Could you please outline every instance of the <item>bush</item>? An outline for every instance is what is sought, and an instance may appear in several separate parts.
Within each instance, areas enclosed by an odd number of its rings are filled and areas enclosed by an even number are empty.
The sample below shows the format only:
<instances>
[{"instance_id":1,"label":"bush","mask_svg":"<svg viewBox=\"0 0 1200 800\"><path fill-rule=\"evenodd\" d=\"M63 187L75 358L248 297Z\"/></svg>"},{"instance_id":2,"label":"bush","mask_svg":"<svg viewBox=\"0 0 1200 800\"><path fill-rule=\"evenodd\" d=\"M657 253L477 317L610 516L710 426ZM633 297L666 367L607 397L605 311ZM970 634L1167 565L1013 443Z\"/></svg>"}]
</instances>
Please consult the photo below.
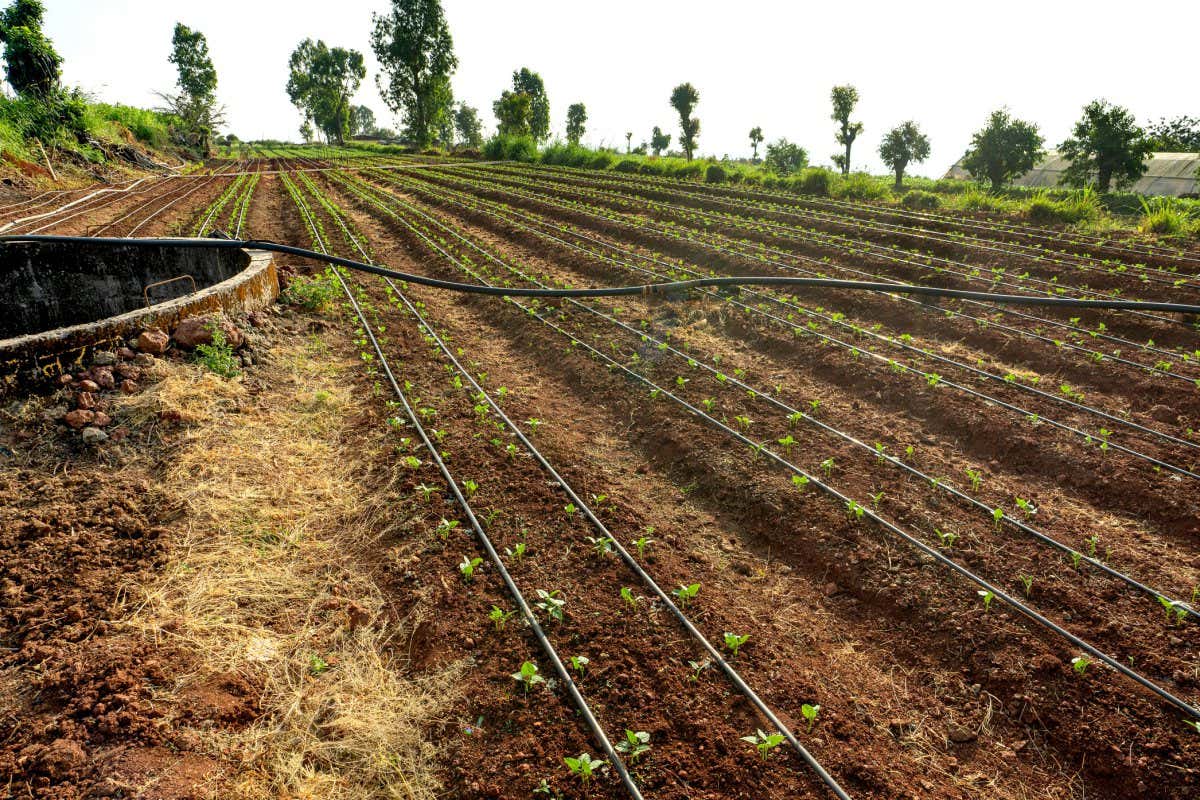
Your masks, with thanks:
<instances>
[{"instance_id":1,"label":"bush","mask_svg":"<svg viewBox=\"0 0 1200 800\"><path fill-rule=\"evenodd\" d=\"M594 154L591 151L581 146L556 142L542 149L540 157L541 162L545 164L574 167L587 167Z\"/></svg>"},{"instance_id":2,"label":"bush","mask_svg":"<svg viewBox=\"0 0 1200 800\"><path fill-rule=\"evenodd\" d=\"M706 183L721 183L725 181L727 176L725 171L719 164L710 164L705 171L704 177Z\"/></svg>"},{"instance_id":3,"label":"bush","mask_svg":"<svg viewBox=\"0 0 1200 800\"><path fill-rule=\"evenodd\" d=\"M704 173L705 167L703 163L694 161L692 162L680 161L678 165L672 165L668 166L668 175L678 178L685 179L691 179L698 178Z\"/></svg>"},{"instance_id":4,"label":"bush","mask_svg":"<svg viewBox=\"0 0 1200 800\"><path fill-rule=\"evenodd\" d=\"M535 141L530 136L496 135L485 143L483 150L485 157L491 160L506 160L524 162L532 162L537 160L538 153Z\"/></svg>"},{"instance_id":5,"label":"bush","mask_svg":"<svg viewBox=\"0 0 1200 800\"><path fill-rule=\"evenodd\" d=\"M617 162L613 167L614 171L626 173L635 173L639 172L641 164L638 160L631 158L624 158Z\"/></svg>"},{"instance_id":6,"label":"bush","mask_svg":"<svg viewBox=\"0 0 1200 800\"><path fill-rule=\"evenodd\" d=\"M641 162L639 166L639 173L648 175L661 176L666 174L666 168L658 158L652 157Z\"/></svg>"},{"instance_id":7,"label":"bush","mask_svg":"<svg viewBox=\"0 0 1200 800\"><path fill-rule=\"evenodd\" d=\"M998 212L1006 210L1007 205L1002 199L973 187L961 195L961 206L964 210L986 212Z\"/></svg>"},{"instance_id":8,"label":"bush","mask_svg":"<svg viewBox=\"0 0 1200 800\"><path fill-rule=\"evenodd\" d=\"M1181 204L1173 198L1157 197L1148 201L1144 198L1140 198L1143 212L1139 228L1142 232L1147 232L1165 236L1177 236L1187 233L1192 227L1188 214Z\"/></svg>"},{"instance_id":9,"label":"bush","mask_svg":"<svg viewBox=\"0 0 1200 800\"><path fill-rule=\"evenodd\" d=\"M932 210L941 207L941 200L937 195L930 192L919 190L912 190L905 194L901 200L901 204L907 208L921 210Z\"/></svg>"},{"instance_id":10,"label":"bush","mask_svg":"<svg viewBox=\"0 0 1200 800\"><path fill-rule=\"evenodd\" d=\"M803 193L821 196L827 196L831 194L836 178L832 171L821 168L809 168L801 171L799 175L792 181L792 187Z\"/></svg>"},{"instance_id":11,"label":"bush","mask_svg":"<svg viewBox=\"0 0 1200 800\"><path fill-rule=\"evenodd\" d=\"M855 173L843 179L834 189L834 196L845 199L875 201L888 199L891 195L890 189L880 180L865 173Z\"/></svg>"},{"instance_id":12,"label":"bush","mask_svg":"<svg viewBox=\"0 0 1200 800\"><path fill-rule=\"evenodd\" d=\"M1044 191L1037 193L1027 204L1025 212L1031 221L1047 224L1070 224L1087 221L1093 221L1099 218L1101 209L1098 196L1095 191L1089 188L1071 193L1061 200L1054 200Z\"/></svg>"},{"instance_id":13,"label":"bush","mask_svg":"<svg viewBox=\"0 0 1200 800\"><path fill-rule=\"evenodd\" d=\"M606 151L601 151L594 154L586 164L587 168L602 170L610 168L615 161L614 155Z\"/></svg>"}]
</instances>

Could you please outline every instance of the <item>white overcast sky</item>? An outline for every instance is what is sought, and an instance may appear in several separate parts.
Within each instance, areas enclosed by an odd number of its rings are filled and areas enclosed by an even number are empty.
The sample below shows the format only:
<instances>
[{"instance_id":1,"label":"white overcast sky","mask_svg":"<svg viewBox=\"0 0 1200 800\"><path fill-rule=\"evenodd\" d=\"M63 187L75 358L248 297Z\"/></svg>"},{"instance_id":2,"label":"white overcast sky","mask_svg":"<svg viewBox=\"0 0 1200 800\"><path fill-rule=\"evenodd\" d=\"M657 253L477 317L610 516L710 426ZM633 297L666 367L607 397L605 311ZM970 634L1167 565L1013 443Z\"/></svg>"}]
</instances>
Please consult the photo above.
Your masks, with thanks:
<instances>
[{"instance_id":1,"label":"white overcast sky","mask_svg":"<svg viewBox=\"0 0 1200 800\"><path fill-rule=\"evenodd\" d=\"M460 65L452 80L456 96L479 109L487 129L495 126L490 104L510 82L513 69L527 65L545 78L554 132L562 133L567 105L582 100L588 108L586 143L624 146L624 131L634 131L634 144L646 139L655 124L676 135L677 120L667 101L673 85L689 80L700 90L701 154L748 156L748 129L760 124L768 141L784 136L806 148L813 163L828 163L835 148L828 96L834 83L854 83L863 97L857 113L866 128L855 148L855 164L882 171L876 152L882 133L904 119L915 119L932 139L932 157L916 173L938 175L957 159L991 110L1002 105L1039 125L1050 146L1064 139L1084 103L1099 96L1130 107L1143 124L1160 116L1200 115L1199 66L1200 0L1161 0L1148 6L1103 0L1020 0L777 2L715 2L520 0L443 0ZM170 89L176 76L167 59L173 25L179 20L206 33L219 78L218 97L227 107L230 130L242 138L296 139L301 118L285 94L288 54L305 36L363 51L369 71L356 100L373 108L382 125L394 121L374 88L377 65L368 45L372 11L386 10L389 0L207 0L187 3L162 0L48 0L46 28L65 60L64 79L107 101L153 106L153 89Z\"/></svg>"}]
</instances>

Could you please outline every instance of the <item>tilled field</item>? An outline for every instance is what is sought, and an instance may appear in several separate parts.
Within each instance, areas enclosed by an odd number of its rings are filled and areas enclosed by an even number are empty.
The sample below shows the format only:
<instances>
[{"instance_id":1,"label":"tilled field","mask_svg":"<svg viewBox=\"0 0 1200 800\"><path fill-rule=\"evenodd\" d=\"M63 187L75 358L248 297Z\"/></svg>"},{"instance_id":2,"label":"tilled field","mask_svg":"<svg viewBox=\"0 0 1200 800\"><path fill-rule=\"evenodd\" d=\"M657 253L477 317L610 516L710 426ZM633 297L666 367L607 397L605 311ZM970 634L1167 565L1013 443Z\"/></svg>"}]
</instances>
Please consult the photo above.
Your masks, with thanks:
<instances>
[{"instance_id":1,"label":"tilled field","mask_svg":"<svg viewBox=\"0 0 1200 800\"><path fill-rule=\"evenodd\" d=\"M565 302L462 295L350 273L341 278L353 312L340 318L364 360L361 391L377 394L378 425L393 427L407 524L380 541L377 577L395 608L422 610L410 649L412 673L465 662L463 697L452 723L433 729L450 797L543 797L763 798L786 797L1189 798L1200 785L1196 591L1200 584L1200 337L1193 321L1148 312L1071 311L829 290L793 295L764 287ZM47 214L9 231L138 235L238 232L444 279L511 287L613 286L732 274L870 278L994 292L1197 302L1200 254L991 221L726 187L510 164L446 164L369 157L333 162L267 157L86 199L86 193L4 209L4 220ZM610 764L585 784L563 764L583 752ZM787 733L762 753L741 737ZM648 734L648 751L629 747L626 732Z\"/></svg>"}]
</instances>

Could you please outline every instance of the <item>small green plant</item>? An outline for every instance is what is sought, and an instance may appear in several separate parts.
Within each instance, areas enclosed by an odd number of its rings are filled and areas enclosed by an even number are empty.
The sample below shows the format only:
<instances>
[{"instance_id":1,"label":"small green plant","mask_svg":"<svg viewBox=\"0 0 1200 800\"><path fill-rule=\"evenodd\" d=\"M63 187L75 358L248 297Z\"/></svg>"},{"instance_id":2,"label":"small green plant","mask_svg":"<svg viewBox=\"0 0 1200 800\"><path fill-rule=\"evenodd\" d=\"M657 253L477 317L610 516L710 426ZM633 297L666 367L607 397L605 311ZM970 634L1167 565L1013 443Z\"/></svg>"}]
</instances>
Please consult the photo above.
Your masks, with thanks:
<instances>
[{"instance_id":1,"label":"small green plant","mask_svg":"<svg viewBox=\"0 0 1200 800\"><path fill-rule=\"evenodd\" d=\"M948 549L953 547L955 542L959 538L958 534L950 532L943 532L935 527L935 533L938 537L942 546Z\"/></svg>"},{"instance_id":2,"label":"small green plant","mask_svg":"<svg viewBox=\"0 0 1200 800\"><path fill-rule=\"evenodd\" d=\"M974 470L967 468L965 472L970 482L972 491L977 493L982 485L982 472L978 470Z\"/></svg>"},{"instance_id":3,"label":"small green plant","mask_svg":"<svg viewBox=\"0 0 1200 800\"><path fill-rule=\"evenodd\" d=\"M808 723L808 732L811 733L820 711L820 704L802 704L801 709L802 715Z\"/></svg>"},{"instance_id":4,"label":"small green plant","mask_svg":"<svg viewBox=\"0 0 1200 800\"><path fill-rule=\"evenodd\" d=\"M996 529L999 530L1005 514L1002 508L998 507L992 510L992 515Z\"/></svg>"},{"instance_id":5,"label":"small green plant","mask_svg":"<svg viewBox=\"0 0 1200 800\"><path fill-rule=\"evenodd\" d=\"M578 656L571 656L569 660L571 667L579 676L581 678L585 675L587 667L590 663L590 658L580 655Z\"/></svg>"},{"instance_id":6,"label":"small green plant","mask_svg":"<svg viewBox=\"0 0 1200 800\"><path fill-rule=\"evenodd\" d=\"M678 601L681 607L687 607L690 602L698 595L701 587L701 583L697 583L689 585L682 585L677 589L673 590L672 593Z\"/></svg>"},{"instance_id":7,"label":"small green plant","mask_svg":"<svg viewBox=\"0 0 1200 800\"><path fill-rule=\"evenodd\" d=\"M436 487L426 485L422 483L417 485L415 488L416 492L420 494L422 498L425 502L429 502L432 494L440 490Z\"/></svg>"},{"instance_id":8,"label":"small green plant","mask_svg":"<svg viewBox=\"0 0 1200 800\"><path fill-rule=\"evenodd\" d=\"M515 563L520 564L527 550L526 542L517 542L512 549L506 548L505 551L505 555L509 557Z\"/></svg>"},{"instance_id":9,"label":"small green plant","mask_svg":"<svg viewBox=\"0 0 1200 800\"><path fill-rule=\"evenodd\" d=\"M732 652L733 657L737 658L740 648L749 640L749 634L739 635L729 632L724 632L724 646Z\"/></svg>"},{"instance_id":10,"label":"small green plant","mask_svg":"<svg viewBox=\"0 0 1200 800\"><path fill-rule=\"evenodd\" d=\"M651 750L649 732L636 731L625 729L625 740L615 745L616 751L626 754L631 764L636 764L639 759Z\"/></svg>"},{"instance_id":11,"label":"small green plant","mask_svg":"<svg viewBox=\"0 0 1200 800\"><path fill-rule=\"evenodd\" d=\"M607 766L608 762L604 760L596 760L586 752L580 754L577 758L565 757L564 762L573 775L577 776L580 780L581 784L586 785L595 772Z\"/></svg>"},{"instance_id":12,"label":"small green plant","mask_svg":"<svg viewBox=\"0 0 1200 800\"><path fill-rule=\"evenodd\" d=\"M794 438L789 434L777 441L785 450L785 454L790 457L792 448L795 444Z\"/></svg>"},{"instance_id":13,"label":"small green plant","mask_svg":"<svg viewBox=\"0 0 1200 800\"><path fill-rule=\"evenodd\" d=\"M986 612L990 610L990 605L995 596L993 592L989 590L978 590L977 594L982 598Z\"/></svg>"},{"instance_id":14,"label":"small green plant","mask_svg":"<svg viewBox=\"0 0 1200 800\"><path fill-rule=\"evenodd\" d=\"M601 537L587 537L591 545L594 554L602 559L614 552L614 542L611 537L603 536Z\"/></svg>"},{"instance_id":15,"label":"small green plant","mask_svg":"<svg viewBox=\"0 0 1200 800\"><path fill-rule=\"evenodd\" d=\"M794 474L791 479L794 486L802 492L807 487L810 482L809 478L804 475Z\"/></svg>"},{"instance_id":16,"label":"small green plant","mask_svg":"<svg viewBox=\"0 0 1200 800\"><path fill-rule=\"evenodd\" d=\"M421 460L412 455L408 455L402 460L404 465L410 469L415 470L420 468L422 464Z\"/></svg>"},{"instance_id":17,"label":"small green plant","mask_svg":"<svg viewBox=\"0 0 1200 800\"><path fill-rule=\"evenodd\" d=\"M689 679L692 682L698 682L700 674L711 666L711 659L704 659L703 661L699 662L692 660L688 660L688 666L692 669L692 673Z\"/></svg>"},{"instance_id":18,"label":"small green plant","mask_svg":"<svg viewBox=\"0 0 1200 800\"><path fill-rule=\"evenodd\" d=\"M625 602L632 608L636 608L640 599L634 593L630 587L622 587L620 591L620 595Z\"/></svg>"},{"instance_id":19,"label":"small green plant","mask_svg":"<svg viewBox=\"0 0 1200 800\"><path fill-rule=\"evenodd\" d=\"M1034 577L1024 574L1020 574L1018 577L1023 586L1026 597L1030 597L1034 581Z\"/></svg>"},{"instance_id":20,"label":"small green plant","mask_svg":"<svg viewBox=\"0 0 1200 800\"><path fill-rule=\"evenodd\" d=\"M309 661L309 672L314 676L318 676L329 670L331 666L320 656L315 654L310 656Z\"/></svg>"},{"instance_id":21,"label":"small green plant","mask_svg":"<svg viewBox=\"0 0 1200 800\"><path fill-rule=\"evenodd\" d=\"M468 500L472 498L479 488L478 484L472 480L468 479L463 481L463 487L466 492L466 496Z\"/></svg>"},{"instance_id":22,"label":"small green plant","mask_svg":"<svg viewBox=\"0 0 1200 800\"><path fill-rule=\"evenodd\" d=\"M874 446L877 457L877 461L880 463L883 463L885 456L885 452L886 448L884 444L879 442L875 442Z\"/></svg>"},{"instance_id":23,"label":"small green plant","mask_svg":"<svg viewBox=\"0 0 1200 800\"><path fill-rule=\"evenodd\" d=\"M465 582L469 582L473 579L475 571L482 563L482 558L479 557L471 558L464 556L458 567L462 575Z\"/></svg>"},{"instance_id":24,"label":"small green plant","mask_svg":"<svg viewBox=\"0 0 1200 800\"><path fill-rule=\"evenodd\" d=\"M1027 518L1031 517L1037 514L1037 508L1032 502L1019 497L1014 500Z\"/></svg>"},{"instance_id":25,"label":"small green plant","mask_svg":"<svg viewBox=\"0 0 1200 800\"><path fill-rule=\"evenodd\" d=\"M515 610L505 611L497 606L493 605L488 618L494 623L495 629L498 633L503 630L507 622L516 612Z\"/></svg>"},{"instance_id":26,"label":"small green plant","mask_svg":"<svg viewBox=\"0 0 1200 800\"><path fill-rule=\"evenodd\" d=\"M654 541L648 534L654 530L648 527L647 531L647 535L643 535L637 539L634 540L630 543L637 549L638 557L643 558L645 550Z\"/></svg>"},{"instance_id":27,"label":"small green plant","mask_svg":"<svg viewBox=\"0 0 1200 800\"><path fill-rule=\"evenodd\" d=\"M562 596L561 590L554 590L550 592L540 589L536 590L539 599L535 604L536 607L546 613L548 617L560 623L564 620L566 599Z\"/></svg>"},{"instance_id":28,"label":"small green plant","mask_svg":"<svg viewBox=\"0 0 1200 800\"><path fill-rule=\"evenodd\" d=\"M847 514L853 520L860 520L864 517L865 509L853 499L846 502Z\"/></svg>"},{"instance_id":29,"label":"small green plant","mask_svg":"<svg viewBox=\"0 0 1200 800\"><path fill-rule=\"evenodd\" d=\"M834 458L830 457L822 461L820 466L824 472L827 479L831 477L831 473L835 465Z\"/></svg>"},{"instance_id":30,"label":"small green plant","mask_svg":"<svg viewBox=\"0 0 1200 800\"><path fill-rule=\"evenodd\" d=\"M930 387L935 387L939 385L942 379L940 375L936 373L929 373L926 377L927 382Z\"/></svg>"},{"instance_id":31,"label":"small green plant","mask_svg":"<svg viewBox=\"0 0 1200 800\"><path fill-rule=\"evenodd\" d=\"M564 507L564 511L569 517L574 515L578 510L578 509L573 503L569 503Z\"/></svg>"},{"instance_id":32,"label":"small green plant","mask_svg":"<svg viewBox=\"0 0 1200 800\"><path fill-rule=\"evenodd\" d=\"M1092 661L1086 656L1075 656L1070 662L1075 673L1083 677Z\"/></svg>"},{"instance_id":33,"label":"small green plant","mask_svg":"<svg viewBox=\"0 0 1200 800\"><path fill-rule=\"evenodd\" d=\"M530 428L532 433L536 433L538 429L543 423L540 419L535 418L531 418L526 421Z\"/></svg>"},{"instance_id":34,"label":"small green plant","mask_svg":"<svg viewBox=\"0 0 1200 800\"><path fill-rule=\"evenodd\" d=\"M770 755L772 750L784 741L784 736L777 733L768 735L760 729L757 729L755 734L741 737L741 740L749 743L755 746L760 756L763 761L767 760Z\"/></svg>"},{"instance_id":35,"label":"small green plant","mask_svg":"<svg viewBox=\"0 0 1200 800\"><path fill-rule=\"evenodd\" d=\"M534 662L526 661L522 663L519 671L512 674L511 677L517 682L522 684L526 696L532 688L538 684L545 683L545 679L539 675L539 668Z\"/></svg>"},{"instance_id":36,"label":"small green plant","mask_svg":"<svg viewBox=\"0 0 1200 800\"><path fill-rule=\"evenodd\" d=\"M460 523L456 520L448 520L444 518L440 520L435 532L444 540L454 529L458 527Z\"/></svg>"}]
</instances>

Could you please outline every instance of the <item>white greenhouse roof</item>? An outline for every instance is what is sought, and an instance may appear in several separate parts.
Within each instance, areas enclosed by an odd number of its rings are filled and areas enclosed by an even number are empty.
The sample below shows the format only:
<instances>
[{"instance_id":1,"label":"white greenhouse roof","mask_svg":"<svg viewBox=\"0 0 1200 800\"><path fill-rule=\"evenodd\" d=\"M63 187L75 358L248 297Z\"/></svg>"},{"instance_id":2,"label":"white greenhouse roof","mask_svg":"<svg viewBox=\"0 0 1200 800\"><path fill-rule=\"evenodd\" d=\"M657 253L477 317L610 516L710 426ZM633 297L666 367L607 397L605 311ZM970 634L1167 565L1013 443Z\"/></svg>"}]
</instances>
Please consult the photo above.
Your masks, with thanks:
<instances>
[{"instance_id":1,"label":"white greenhouse roof","mask_svg":"<svg viewBox=\"0 0 1200 800\"><path fill-rule=\"evenodd\" d=\"M1196 179L1196 173L1200 166L1200 153L1177 153L1163 152L1151 154L1146 173L1130 187L1131 191L1146 195L1176 196L1200 193L1200 187ZM1014 186L1056 188L1061 177L1070 161L1054 151L1049 151L1044 160L1027 173L1013 181ZM969 174L961 167L961 159L946 172L945 178L970 178Z\"/></svg>"}]
</instances>

